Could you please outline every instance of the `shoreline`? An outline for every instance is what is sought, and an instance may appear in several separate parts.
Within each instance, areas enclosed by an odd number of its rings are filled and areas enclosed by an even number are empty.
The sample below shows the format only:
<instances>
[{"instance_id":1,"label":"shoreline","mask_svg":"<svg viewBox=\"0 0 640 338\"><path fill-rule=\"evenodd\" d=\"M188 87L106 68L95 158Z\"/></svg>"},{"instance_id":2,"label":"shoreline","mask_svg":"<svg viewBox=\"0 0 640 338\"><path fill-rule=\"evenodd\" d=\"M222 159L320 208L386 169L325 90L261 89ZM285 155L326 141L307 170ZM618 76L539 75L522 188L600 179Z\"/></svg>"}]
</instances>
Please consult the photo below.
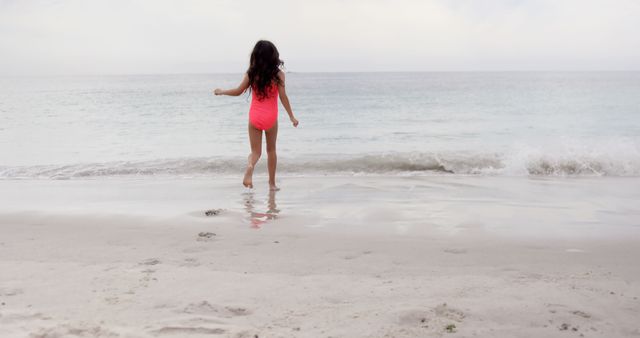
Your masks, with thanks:
<instances>
[{"instance_id":1,"label":"shoreline","mask_svg":"<svg viewBox=\"0 0 640 338\"><path fill-rule=\"evenodd\" d=\"M157 219L177 217L204 217L205 210L214 209L224 210L223 216L232 224L251 224L251 213L268 214L270 209L277 210L274 215L280 227L299 226L337 232L351 231L355 233L373 232L388 235L424 236L483 235L494 237L556 239L640 239L640 208L635 201L640 200L640 177L557 177L449 176L336 176L283 177L277 184L283 189L272 195L268 190L266 177L259 175L254 180L255 189L247 189L241 186L239 177L180 179L154 179L28 180L0 180L0 216L22 212L70 215L131 215Z\"/></svg>"}]
</instances>

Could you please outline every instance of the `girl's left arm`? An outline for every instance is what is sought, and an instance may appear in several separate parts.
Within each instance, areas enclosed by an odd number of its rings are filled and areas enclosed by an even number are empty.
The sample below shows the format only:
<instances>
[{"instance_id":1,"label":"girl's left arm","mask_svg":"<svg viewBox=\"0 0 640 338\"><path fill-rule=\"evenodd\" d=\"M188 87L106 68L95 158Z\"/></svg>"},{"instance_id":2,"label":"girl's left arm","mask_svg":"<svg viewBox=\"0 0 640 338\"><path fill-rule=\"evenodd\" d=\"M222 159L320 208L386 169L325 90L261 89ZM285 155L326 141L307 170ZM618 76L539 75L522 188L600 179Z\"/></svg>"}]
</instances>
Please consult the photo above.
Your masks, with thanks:
<instances>
[{"instance_id":1,"label":"girl's left arm","mask_svg":"<svg viewBox=\"0 0 640 338\"><path fill-rule=\"evenodd\" d=\"M294 127L298 127L299 121L295 117L288 98L285 87L285 75L283 71L279 71L278 75L280 82L278 87L280 100L288 114L292 123Z\"/></svg>"},{"instance_id":2,"label":"girl's left arm","mask_svg":"<svg viewBox=\"0 0 640 338\"><path fill-rule=\"evenodd\" d=\"M214 90L214 94L217 95L240 96L243 92L245 92L249 85L249 82L248 75L245 73L243 78L240 84L235 88L226 90L220 89L219 88Z\"/></svg>"}]
</instances>

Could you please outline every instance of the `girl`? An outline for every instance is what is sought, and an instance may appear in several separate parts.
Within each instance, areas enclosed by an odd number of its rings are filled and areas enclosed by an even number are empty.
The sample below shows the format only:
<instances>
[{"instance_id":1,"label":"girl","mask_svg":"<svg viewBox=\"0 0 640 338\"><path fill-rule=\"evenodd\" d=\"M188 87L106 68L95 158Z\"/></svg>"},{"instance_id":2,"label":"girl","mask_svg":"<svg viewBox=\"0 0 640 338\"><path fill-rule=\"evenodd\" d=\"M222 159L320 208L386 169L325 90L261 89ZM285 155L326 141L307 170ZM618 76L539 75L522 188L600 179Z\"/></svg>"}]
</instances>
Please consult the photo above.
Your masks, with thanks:
<instances>
[{"instance_id":1,"label":"girl","mask_svg":"<svg viewBox=\"0 0 640 338\"><path fill-rule=\"evenodd\" d=\"M299 122L294 116L285 89L285 74L280 68L284 63L279 58L279 53L274 44L268 41L262 40L257 42L250 56L250 65L241 82L237 88L227 90L215 89L215 95L223 95L238 96L250 89L252 97L249 113L248 131L251 148L251 152L248 158L248 163L243 181L244 187L253 188L252 179L253 170L261 155L262 145L262 132L265 131L266 145L268 160L269 184L271 191L279 190L275 183L275 174L277 162L276 145L278 126L277 118L278 112L278 96L288 114L293 126L297 127Z\"/></svg>"}]
</instances>

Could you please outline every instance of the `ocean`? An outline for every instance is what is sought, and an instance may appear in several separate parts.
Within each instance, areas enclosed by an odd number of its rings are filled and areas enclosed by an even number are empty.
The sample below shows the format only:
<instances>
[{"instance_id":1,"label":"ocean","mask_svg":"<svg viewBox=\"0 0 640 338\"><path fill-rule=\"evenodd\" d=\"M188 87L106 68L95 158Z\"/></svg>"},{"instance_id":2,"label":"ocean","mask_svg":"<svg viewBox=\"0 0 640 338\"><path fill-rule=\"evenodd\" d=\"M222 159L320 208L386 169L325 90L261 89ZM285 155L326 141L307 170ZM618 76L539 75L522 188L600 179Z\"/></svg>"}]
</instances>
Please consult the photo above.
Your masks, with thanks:
<instances>
[{"instance_id":1,"label":"ocean","mask_svg":"<svg viewBox=\"0 0 640 338\"><path fill-rule=\"evenodd\" d=\"M287 73L287 91L300 126L293 129L281 105L278 138L279 176L356 175L452 175L529 177L546 176L640 176L640 72L517 72L365 73ZM7 78L0 78L0 179L95 179L119 177L154 178L230 177L242 175L248 153L247 125L250 94L234 97L218 97L211 94L215 87L231 88L240 81L242 74L195 74L191 75L149 75ZM265 172L266 154L258 165L258 174Z\"/></svg>"},{"instance_id":2,"label":"ocean","mask_svg":"<svg viewBox=\"0 0 640 338\"><path fill-rule=\"evenodd\" d=\"M277 336L354 336L342 328L353 325L365 336L416 337L446 335L453 322L460 336L519 336L563 337L569 332L616 337L637 334L640 290L640 120L640 73L398 73L308 74L288 73L288 94L301 125L293 129L283 109L280 113L278 191L269 190L264 154L249 190L241 184L249 148L247 137L249 97L214 97L213 88L236 86L241 74L1 79L0 88L0 296L3 302L0 336L69 336L73 333L106 336L181 336L210 333L224 336L269 335L271 326ZM273 321L250 326L262 317ZM297 304L316 304L312 307L296 308ZM368 332L371 323L383 323Z\"/></svg>"}]
</instances>

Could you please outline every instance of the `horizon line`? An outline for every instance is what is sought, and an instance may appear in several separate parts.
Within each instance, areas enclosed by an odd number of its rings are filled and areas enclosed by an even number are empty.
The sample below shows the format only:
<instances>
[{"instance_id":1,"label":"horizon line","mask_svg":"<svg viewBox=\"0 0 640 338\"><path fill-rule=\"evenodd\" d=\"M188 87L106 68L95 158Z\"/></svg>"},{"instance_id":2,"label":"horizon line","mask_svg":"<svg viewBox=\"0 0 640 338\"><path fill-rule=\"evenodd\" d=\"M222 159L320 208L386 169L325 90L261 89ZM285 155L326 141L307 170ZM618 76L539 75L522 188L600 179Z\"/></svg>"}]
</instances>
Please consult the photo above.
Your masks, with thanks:
<instances>
[{"instance_id":1,"label":"horizon line","mask_svg":"<svg viewBox=\"0 0 640 338\"><path fill-rule=\"evenodd\" d=\"M356 74L379 73L400 73L404 74L411 73L611 73L634 72L640 72L640 69L630 69L628 70L388 70L366 71L294 71L284 70L288 74ZM174 76L197 75L232 75L243 74L243 72L159 72L155 73L76 73L44 74L0 74L0 78L26 78L49 77L99 77L122 76Z\"/></svg>"}]
</instances>

